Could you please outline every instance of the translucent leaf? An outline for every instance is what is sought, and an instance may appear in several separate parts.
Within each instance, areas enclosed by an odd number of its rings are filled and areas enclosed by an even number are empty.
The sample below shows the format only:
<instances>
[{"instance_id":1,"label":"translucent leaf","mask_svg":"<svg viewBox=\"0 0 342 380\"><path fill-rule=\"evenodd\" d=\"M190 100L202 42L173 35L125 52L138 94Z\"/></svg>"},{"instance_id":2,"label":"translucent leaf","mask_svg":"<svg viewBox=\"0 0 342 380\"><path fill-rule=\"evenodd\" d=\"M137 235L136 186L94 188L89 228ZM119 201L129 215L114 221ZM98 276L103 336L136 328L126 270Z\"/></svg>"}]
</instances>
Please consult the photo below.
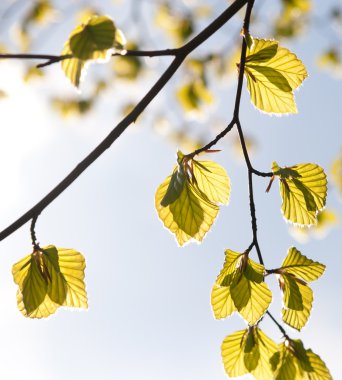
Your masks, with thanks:
<instances>
[{"instance_id":1,"label":"translucent leaf","mask_svg":"<svg viewBox=\"0 0 342 380\"><path fill-rule=\"evenodd\" d=\"M327 194L327 179L323 169L318 165L309 163L305 164L300 164L289 167L280 168L275 161L272 166L272 170L275 175L279 177L280 181L280 191L282 199L282 213L287 220L293 223L304 226L309 226L317 223L317 214L325 207Z\"/></svg>"},{"instance_id":2,"label":"translucent leaf","mask_svg":"<svg viewBox=\"0 0 342 380\"><path fill-rule=\"evenodd\" d=\"M81 24L74 29L65 43L61 55L71 56L61 61L62 69L73 85L78 87L83 76L86 64L92 61L103 62L107 61L113 52L113 51L124 52L125 39L122 32L116 28L112 20L105 16L92 15L87 22Z\"/></svg>"},{"instance_id":3,"label":"translucent leaf","mask_svg":"<svg viewBox=\"0 0 342 380\"><path fill-rule=\"evenodd\" d=\"M239 265L243 255L240 253L238 253L228 249L228 250L225 251L225 262L223 267L221 271L216 280L216 284L220 285L221 286L230 286L234 277L235 272L236 274L236 269L239 268Z\"/></svg>"},{"instance_id":4,"label":"translucent leaf","mask_svg":"<svg viewBox=\"0 0 342 380\"><path fill-rule=\"evenodd\" d=\"M248 373L247 369L244 362L244 349L248 332L248 329L238 331L226 337L223 342L221 348L221 352L224 365L226 372L230 377L234 377L241 376Z\"/></svg>"},{"instance_id":5,"label":"translucent leaf","mask_svg":"<svg viewBox=\"0 0 342 380\"><path fill-rule=\"evenodd\" d=\"M69 58L61 61L61 66L63 71L66 76L75 87L79 87L80 82L83 76L82 77L82 72L85 66L85 62L77 58ZM69 41L67 41L64 46L64 48L62 52L61 53L62 56L67 55L67 56L72 55L72 53L69 46Z\"/></svg>"},{"instance_id":6,"label":"translucent leaf","mask_svg":"<svg viewBox=\"0 0 342 380\"><path fill-rule=\"evenodd\" d=\"M295 329L300 330L304 327L307 322L309 318L312 307L313 297L313 293L310 287L304 283L300 282L288 275L283 275L285 276L281 276L280 280L283 291L283 300L284 306L282 310L283 321Z\"/></svg>"},{"instance_id":7,"label":"translucent leaf","mask_svg":"<svg viewBox=\"0 0 342 380\"><path fill-rule=\"evenodd\" d=\"M214 284L211 294L211 303L215 319L222 319L226 318L231 315L235 311L237 311L237 308L235 306L230 293L230 287L222 286Z\"/></svg>"},{"instance_id":8,"label":"translucent leaf","mask_svg":"<svg viewBox=\"0 0 342 380\"><path fill-rule=\"evenodd\" d=\"M297 89L307 76L306 69L300 60L286 48L279 47L277 41L258 39L254 38L252 47L248 50L245 67L245 74L247 78L247 84L250 94L252 103L260 110L269 113L276 114L297 113L293 90Z\"/></svg>"},{"instance_id":9,"label":"translucent leaf","mask_svg":"<svg viewBox=\"0 0 342 380\"><path fill-rule=\"evenodd\" d=\"M209 230L217 215L219 208L215 205L204 198L202 196L194 187L191 183L187 181L179 197L171 205L164 207L160 204L165 195L169 186L171 179L170 175L157 189L155 200L155 204L158 214L164 225L167 228L173 233L174 233L178 242L181 246L192 239L199 241L202 241L204 237Z\"/></svg>"},{"instance_id":10,"label":"translucent leaf","mask_svg":"<svg viewBox=\"0 0 342 380\"><path fill-rule=\"evenodd\" d=\"M69 36L69 41L70 49L74 57L83 60L102 59L106 59L111 52L109 50L113 47L116 29L112 20L105 16L98 16L94 15L84 24L77 26Z\"/></svg>"},{"instance_id":11,"label":"translucent leaf","mask_svg":"<svg viewBox=\"0 0 342 380\"><path fill-rule=\"evenodd\" d=\"M322 264L309 259L294 247L289 248L287 256L283 262L281 268L288 273L293 275L298 278L300 278L307 282L310 282L316 280L323 274L326 266Z\"/></svg>"},{"instance_id":12,"label":"translucent leaf","mask_svg":"<svg viewBox=\"0 0 342 380\"><path fill-rule=\"evenodd\" d=\"M265 268L261 265L256 263L246 255L227 250L225 263L223 268L220 273L212 290L211 300L215 318L220 319L228 316L237 310L246 321L252 326L260 319L267 309L272 299L272 294L267 285L263 280Z\"/></svg>"},{"instance_id":13,"label":"translucent leaf","mask_svg":"<svg viewBox=\"0 0 342 380\"><path fill-rule=\"evenodd\" d=\"M175 201L179 198L186 183L186 175L183 170L182 167L177 167L174 171L171 177L171 179L166 192L163 198L160 202L161 206L165 207L169 205Z\"/></svg>"},{"instance_id":14,"label":"translucent leaf","mask_svg":"<svg viewBox=\"0 0 342 380\"><path fill-rule=\"evenodd\" d=\"M237 309L242 317L251 325L253 325L263 316L271 302L272 298L272 294L268 286L263 280L264 267L261 265L254 262L250 259L248 259L248 263L244 272L240 277L235 276L230 288L231 290L231 296Z\"/></svg>"},{"instance_id":15,"label":"translucent leaf","mask_svg":"<svg viewBox=\"0 0 342 380\"><path fill-rule=\"evenodd\" d=\"M210 161L197 161L192 159L188 159L180 150L178 153L177 166L174 170L172 176L170 176L158 187L155 199L155 203L158 214L165 226L173 233L174 233L179 244L182 245L192 239L202 241L205 235L209 230L215 219L219 209L217 203L228 203L230 189L229 184L229 179L224 169L219 165Z\"/></svg>"},{"instance_id":16,"label":"translucent leaf","mask_svg":"<svg viewBox=\"0 0 342 380\"><path fill-rule=\"evenodd\" d=\"M296 361L295 358L285 344L286 343L279 344L279 351L276 355L278 356L278 360L276 368L274 372L274 380L300 380L302 379L296 365Z\"/></svg>"},{"instance_id":17,"label":"translucent leaf","mask_svg":"<svg viewBox=\"0 0 342 380\"><path fill-rule=\"evenodd\" d=\"M273 365L274 377L277 380L333 380L328 369L325 364L319 356L313 353L311 349L305 349L302 342L299 340L286 340L285 342L280 344L277 353L272 357L271 361Z\"/></svg>"},{"instance_id":18,"label":"translucent leaf","mask_svg":"<svg viewBox=\"0 0 342 380\"><path fill-rule=\"evenodd\" d=\"M249 329L238 331L226 337L223 342L221 348L221 352L224 366L228 376L233 377L240 376L250 372L258 380L270 379L272 376L272 370L270 360L277 350L277 345L257 327L250 327Z\"/></svg>"},{"instance_id":19,"label":"translucent leaf","mask_svg":"<svg viewBox=\"0 0 342 380\"><path fill-rule=\"evenodd\" d=\"M193 167L193 171L196 181L198 188L207 196L209 200L215 203L228 204L230 195L230 181L225 169L221 166L215 162L211 161L200 161L192 160Z\"/></svg>"},{"instance_id":20,"label":"translucent leaf","mask_svg":"<svg viewBox=\"0 0 342 380\"><path fill-rule=\"evenodd\" d=\"M14 265L12 271L15 283L18 285L17 299L18 307L24 316L32 318L40 318L47 317L55 312L59 306L63 306L83 308L87 308L87 298L84 281L85 259L79 252L71 249L57 248L53 246L48 246L39 251L35 251Z\"/></svg>"}]
</instances>

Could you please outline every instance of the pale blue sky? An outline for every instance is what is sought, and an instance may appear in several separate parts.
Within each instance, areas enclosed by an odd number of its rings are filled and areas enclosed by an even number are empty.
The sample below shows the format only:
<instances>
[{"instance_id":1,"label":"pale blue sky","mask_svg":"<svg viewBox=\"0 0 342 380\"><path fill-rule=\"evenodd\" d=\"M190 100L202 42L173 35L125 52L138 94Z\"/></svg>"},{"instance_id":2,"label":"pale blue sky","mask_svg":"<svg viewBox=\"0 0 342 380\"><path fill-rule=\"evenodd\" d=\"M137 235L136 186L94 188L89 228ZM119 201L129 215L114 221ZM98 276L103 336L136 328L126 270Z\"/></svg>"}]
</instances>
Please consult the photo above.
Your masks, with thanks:
<instances>
[{"instance_id":1,"label":"pale blue sky","mask_svg":"<svg viewBox=\"0 0 342 380\"><path fill-rule=\"evenodd\" d=\"M0 268L0 296L2 310L0 314L0 377L9 380L107 379L124 380L222 380L226 378L221 362L220 345L225 336L246 326L237 314L224 321L215 321L210 306L210 289L223 264L225 248L242 251L250 244L251 236L246 167L236 160L229 143L223 140L218 146L223 152L211 157L226 168L232 183L231 204L222 208L212 230L201 245L192 244L180 249L171 234L163 228L154 208L154 194L157 187L172 170L177 148L152 131L152 114L168 108L163 96L150 105L147 115L126 131L122 137L64 193L46 209L38 220L36 232L41 245L55 244L60 247L75 248L84 254L87 262L86 279L90 310L84 312L61 310L47 320L40 321L25 319L16 308L16 288L11 275L11 265L32 251L28 224L1 243ZM60 94L74 94L57 64L47 68L47 78L31 87L24 86L21 79L22 66L14 61L0 63L0 87L9 93L9 98L0 101L1 128L0 159L2 182L0 189L0 227L5 227L35 203L62 179L110 131L120 118L117 107L124 93L136 102L158 77L158 72L150 73L137 88L118 82L104 96L94 111L87 118L62 120L48 105L47 97L53 85ZM241 104L241 121L246 132L258 141L258 150L252 159L256 169L268 171L273 160L283 165L311 162L318 163L328 171L331 162L341 149L341 81L319 70L315 64L315 57L328 42L319 30L303 37L290 46L305 63L310 75L296 96L300 114L281 118L264 115L255 110L250 102L245 88ZM278 186L274 184L270 194L264 193L269 180L255 178L255 192L260 244L266 265L270 269L280 265L289 247L294 245L304 254L327 265L326 274L316 283L312 284L315 296L314 307L309 323L300 334L286 328L291 337L299 337L325 361L335 379L342 378L341 367L339 291L342 287L341 226L332 230L326 239L300 244L291 237L281 214ZM208 124L219 115L226 123L230 120L235 88L231 84L227 90L221 86L217 90L220 95L216 105L208 110L204 120ZM281 301L279 290L274 278L269 278L268 283L275 295L270 310L280 321ZM261 326L273 339L280 340L279 332L266 317ZM341 214L341 204L334 189L329 189L328 206L334 208ZM57 35L53 45L44 47L51 53L58 53L69 29L65 34Z\"/></svg>"}]
</instances>

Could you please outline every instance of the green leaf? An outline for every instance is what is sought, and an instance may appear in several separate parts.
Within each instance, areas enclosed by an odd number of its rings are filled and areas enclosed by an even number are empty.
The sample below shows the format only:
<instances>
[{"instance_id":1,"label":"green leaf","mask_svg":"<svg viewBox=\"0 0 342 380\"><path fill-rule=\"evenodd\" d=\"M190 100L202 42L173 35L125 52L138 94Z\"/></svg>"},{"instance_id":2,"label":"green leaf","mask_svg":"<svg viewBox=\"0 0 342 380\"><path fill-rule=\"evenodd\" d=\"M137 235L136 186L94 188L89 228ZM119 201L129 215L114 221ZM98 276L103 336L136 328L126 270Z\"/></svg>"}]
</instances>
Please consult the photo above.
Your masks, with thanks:
<instances>
[{"instance_id":1,"label":"green leaf","mask_svg":"<svg viewBox=\"0 0 342 380\"><path fill-rule=\"evenodd\" d=\"M63 71L66 76L75 87L79 87L80 83L83 78L83 70L85 66L85 62L77 58L68 58L61 61L61 66ZM62 56L72 56L72 53L70 49L69 42L68 40L64 45L64 49L61 53Z\"/></svg>"},{"instance_id":2,"label":"green leaf","mask_svg":"<svg viewBox=\"0 0 342 380\"><path fill-rule=\"evenodd\" d=\"M222 319L226 318L231 315L235 311L237 311L231 296L230 287L225 286L221 286L217 284L214 284L212 289L211 296L211 303L215 319Z\"/></svg>"},{"instance_id":3,"label":"green leaf","mask_svg":"<svg viewBox=\"0 0 342 380\"><path fill-rule=\"evenodd\" d=\"M162 207L166 207L177 200L180 196L186 183L186 175L182 167L181 166L177 168L176 167L171 177L171 179L166 192L163 198L160 203Z\"/></svg>"},{"instance_id":4,"label":"green leaf","mask_svg":"<svg viewBox=\"0 0 342 380\"><path fill-rule=\"evenodd\" d=\"M295 329L300 330L305 326L310 315L313 299L313 293L307 283L318 279L323 273L325 269L324 265L314 261L301 254L295 247L291 247L288 251L287 256L283 262L281 268L275 271L275 272L279 274L279 283L283 293L283 300L284 306L282 311L283 317L283 321Z\"/></svg>"},{"instance_id":5,"label":"green leaf","mask_svg":"<svg viewBox=\"0 0 342 380\"><path fill-rule=\"evenodd\" d=\"M219 207L210 202L200 193L195 188L189 181L186 182L180 195L171 205L164 207L160 204L165 195L171 181L171 176L169 176L158 188L156 193L155 204L158 214L164 225L167 228L173 233L174 233L178 242L181 246L192 239L199 241L202 241L204 237L211 227L216 217L219 210Z\"/></svg>"},{"instance_id":6,"label":"green leaf","mask_svg":"<svg viewBox=\"0 0 342 380\"><path fill-rule=\"evenodd\" d=\"M313 353L311 349L305 349L302 342L299 340L292 340L288 339L279 345L278 351L271 359L273 366L275 380L333 380L328 369L325 364L319 356Z\"/></svg>"},{"instance_id":7,"label":"green leaf","mask_svg":"<svg viewBox=\"0 0 342 380\"><path fill-rule=\"evenodd\" d=\"M247 52L245 68L245 74L247 78L247 84L250 94L252 103L260 110L268 113L275 114L297 113L293 90L299 87L307 76L307 73L304 64L291 52L285 48L279 47L277 41L258 39L254 38L252 46Z\"/></svg>"},{"instance_id":8,"label":"green leaf","mask_svg":"<svg viewBox=\"0 0 342 380\"><path fill-rule=\"evenodd\" d=\"M93 15L84 23L76 27L71 33L68 39L65 43L61 55L71 56L61 61L62 70L74 86L78 87L83 76L87 64L92 61L101 62L106 62L114 51L120 52L124 52L125 39L122 32L116 28L112 20L105 16L101 16Z\"/></svg>"},{"instance_id":9,"label":"green leaf","mask_svg":"<svg viewBox=\"0 0 342 380\"><path fill-rule=\"evenodd\" d=\"M100 16L92 15L87 22L76 27L69 37L69 43L71 51L74 57L82 60L97 59L106 59L108 55L113 53L109 50L113 48L116 29L112 20L105 16Z\"/></svg>"},{"instance_id":10,"label":"green leaf","mask_svg":"<svg viewBox=\"0 0 342 380\"><path fill-rule=\"evenodd\" d=\"M231 377L241 376L250 372L257 379L262 380L267 379L272 377L272 371L270 359L277 351L277 345L265 334L257 327L251 327L248 329L238 331L226 337L223 342L221 348L221 352L224 365L227 375Z\"/></svg>"},{"instance_id":11,"label":"green leaf","mask_svg":"<svg viewBox=\"0 0 342 380\"><path fill-rule=\"evenodd\" d=\"M172 176L170 176L158 187L155 198L155 205L159 216L163 223L175 235L180 246L193 239L201 242L211 227L216 217L219 210L217 203L228 203L230 189L228 176L224 169L219 165L210 161L197 161L192 159L188 159L182 152L178 152L178 165L174 170Z\"/></svg>"},{"instance_id":12,"label":"green leaf","mask_svg":"<svg viewBox=\"0 0 342 380\"><path fill-rule=\"evenodd\" d=\"M192 166L194 177L196 178L196 182L199 189L202 192L207 196L210 201L219 204L228 204L230 195L230 181L225 169L221 166L215 162L211 161L200 161L192 160Z\"/></svg>"},{"instance_id":13,"label":"green leaf","mask_svg":"<svg viewBox=\"0 0 342 380\"><path fill-rule=\"evenodd\" d=\"M318 262L312 260L301 254L301 252L294 247L288 249L288 253L285 259L282 264L282 270L284 270L288 273L307 282L310 282L316 280L324 273L325 269L325 265Z\"/></svg>"},{"instance_id":14,"label":"green leaf","mask_svg":"<svg viewBox=\"0 0 342 380\"><path fill-rule=\"evenodd\" d=\"M272 298L272 294L268 286L263 280L263 275L265 268L261 265L256 263L250 259L248 259L248 263L244 272L241 276L235 276L230 288L232 298L237 309L242 317L251 325L253 325L263 316L271 302Z\"/></svg>"},{"instance_id":15,"label":"green leaf","mask_svg":"<svg viewBox=\"0 0 342 380\"><path fill-rule=\"evenodd\" d=\"M43 318L47 317L55 312L59 306L87 308L87 298L84 281L85 259L79 252L71 249L57 248L50 245L34 252L17 263L13 265L12 272L15 282L18 286L17 299L18 307L24 316L32 318Z\"/></svg>"},{"instance_id":16,"label":"green leaf","mask_svg":"<svg viewBox=\"0 0 342 380\"><path fill-rule=\"evenodd\" d=\"M279 278L279 282L283 290L283 301L284 305L282 311L283 321L290 326L300 331L304 327L308 320L312 307L313 297L313 293L310 287L303 283L296 281L296 279L288 275L284 275Z\"/></svg>"},{"instance_id":17,"label":"green leaf","mask_svg":"<svg viewBox=\"0 0 342 380\"><path fill-rule=\"evenodd\" d=\"M265 270L263 266L254 262L245 254L240 254L227 249L225 263L223 268L220 273L212 290L211 301L215 318L220 319L224 318L232 314L236 309L240 314L250 325L253 325L260 319L267 309L272 299L272 294L267 285L263 280Z\"/></svg>"},{"instance_id":18,"label":"green leaf","mask_svg":"<svg viewBox=\"0 0 342 380\"><path fill-rule=\"evenodd\" d=\"M282 213L287 220L295 224L303 226L309 226L317 223L317 214L325 207L327 194L327 179L323 169L318 165L309 163L305 164L299 164L289 167L282 168L274 161L272 168L274 175L278 176L280 181L280 191L282 199Z\"/></svg>"}]
</instances>

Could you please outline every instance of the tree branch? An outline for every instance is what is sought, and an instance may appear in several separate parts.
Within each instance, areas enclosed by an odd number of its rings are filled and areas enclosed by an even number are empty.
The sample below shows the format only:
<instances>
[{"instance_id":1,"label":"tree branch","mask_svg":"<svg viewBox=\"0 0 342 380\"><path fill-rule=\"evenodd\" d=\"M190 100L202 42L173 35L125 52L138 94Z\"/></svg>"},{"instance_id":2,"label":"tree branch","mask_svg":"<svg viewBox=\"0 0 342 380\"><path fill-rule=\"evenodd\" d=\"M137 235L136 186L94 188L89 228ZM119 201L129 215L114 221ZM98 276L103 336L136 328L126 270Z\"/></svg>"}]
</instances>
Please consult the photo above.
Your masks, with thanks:
<instances>
[{"instance_id":1,"label":"tree branch","mask_svg":"<svg viewBox=\"0 0 342 380\"><path fill-rule=\"evenodd\" d=\"M137 118L157 95L178 69L184 60L189 54L210 37L237 13L249 0L237 0L229 7L216 19L201 32L186 44L178 50L175 58L163 74L154 85L137 105L110 133L88 156L82 161L49 193L40 201L23 215L0 233L0 242L10 235L31 219L41 212L66 189L106 150L110 147L113 143L127 128L130 124L134 122Z\"/></svg>"}]
</instances>

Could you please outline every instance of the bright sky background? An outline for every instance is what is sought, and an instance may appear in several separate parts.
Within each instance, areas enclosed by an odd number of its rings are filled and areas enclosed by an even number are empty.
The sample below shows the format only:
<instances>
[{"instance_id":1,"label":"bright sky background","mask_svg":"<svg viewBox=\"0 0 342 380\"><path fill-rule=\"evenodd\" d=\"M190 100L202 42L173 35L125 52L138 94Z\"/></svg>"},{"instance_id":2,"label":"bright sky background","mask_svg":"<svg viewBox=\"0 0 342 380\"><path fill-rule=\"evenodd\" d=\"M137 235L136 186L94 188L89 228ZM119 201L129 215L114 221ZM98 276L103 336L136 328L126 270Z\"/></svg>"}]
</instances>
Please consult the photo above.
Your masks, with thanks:
<instances>
[{"instance_id":1,"label":"bright sky background","mask_svg":"<svg viewBox=\"0 0 342 380\"><path fill-rule=\"evenodd\" d=\"M130 129L66 191L44 211L38 220L36 231L41 244L77 249L85 255L87 263L86 280L90 308L87 312L60 310L48 320L25 320L16 307L16 288L11 275L11 266L31 251L29 223L1 243L0 268L0 377L7 380L111 379L120 380L222 380L226 378L221 362L220 345L225 336L237 330L245 328L245 324L237 314L224 321L215 321L210 306L210 289L223 264L225 248L240 251L245 250L251 240L246 167L234 157L228 139L217 146L224 151L210 158L226 167L232 183L231 205L222 208L213 229L201 245L193 244L179 249L172 235L163 228L154 208L154 194L157 187L171 171L177 148L152 131L151 117L147 116ZM0 86L10 97L0 100L0 170L2 179L0 189L0 229L4 228L44 196L92 149L103 139L120 119L117 106L123 93L129 94L133 101L139 99L158 77L158 72L148 75L136 90L119 83L106 93L96 108L87 118L62 120L48 105L48 96L52 85L61 93L70 94L74 91L65 79L58 64L47 68L48 77L31 87L21 81L22 65L13 61L0 63ZM241 105L241 119L243 128L258 141L258 150L252 158L254 167L267 172L275 159L281 166L309 162L318 163L329 172L330 165L341 149L341 81L318 69L313 60L327 43L326 37L319 31L302 37L291 48L306 63L310 76L296 95L299 115L280 118L266 116L256 111L250 102L245 88ZM270 194L264 193L269 180L255 178L255 193L259 232L259 241L267 268L273 268L280 265L289 247L294 245L304 254L327 265L326 274L313 285L315 300L311 319L300 334L286 327L290 337L301 337L306 348L312 348L326 363L335 379L342 378L341 364L340 291L342 286L341 225L333 229L324 240L311 239L306 245L295 241L281 215L278 186L274 184ZM219 114L230 120L235 87L220 90L223 96L206 117L208 123ZM273 277L267 280L274 294L271 311L280 321L281 301L278 286ZM334 189L330 188L327 207L336 209L342 216L341 203ZM280 332L265 318L261 326L274 340L280 340ZM69 31L58 36L58 45L45 46L46 53L58 53ZM146 113L161 112L167 105L156 99Z\"/></svg>"}]
</instances>

